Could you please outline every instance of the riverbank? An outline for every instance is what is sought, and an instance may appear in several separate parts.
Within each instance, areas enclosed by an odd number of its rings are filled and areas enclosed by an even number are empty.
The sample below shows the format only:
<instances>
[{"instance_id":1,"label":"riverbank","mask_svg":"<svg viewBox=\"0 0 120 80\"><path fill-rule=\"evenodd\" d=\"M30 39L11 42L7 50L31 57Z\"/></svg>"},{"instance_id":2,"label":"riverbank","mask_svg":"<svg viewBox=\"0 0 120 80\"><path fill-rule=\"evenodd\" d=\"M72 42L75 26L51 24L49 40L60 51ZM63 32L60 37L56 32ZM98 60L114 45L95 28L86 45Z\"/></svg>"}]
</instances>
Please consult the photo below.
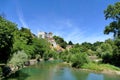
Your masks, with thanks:
<instances>
[{"instance_id":1,"label":"riverbank","mask_svg":"<svg viewBox=\"0 0 120 80\"><path fill-rule=\"evenodd\" d=\"M78 70L82 70L87 71L100 73L107 74L113 74L120 75L120 68L117 67L109 64L103 64L93 63L87 63L89 64L84 64L84 65L80 67L82 68L76 68L72 67L73 69ZM66 64L71 66L71 63L63 62L63 64Z\"/></svg>"},{"instance_id":2,"label":"riverbank","mask_svg":"<svg viewBox=\"0 0 120 80\"><path fill-rule=\"evenodd\" d=\"M109 64L105 64L91 63L87 63L89 64L84 64L81 68L81 69L86 70L97 72L108 74L115 74L120 75L120 68L117 67Z\"/></svg>"},{"instance_id":3,"label":"riverbank","mask_svg":"<svg viewBox=\"0 0 120 80\"><path fill-rule=\"evenodd\" d=\"M18 71L26 67L37 64L39 62L44 62L46 60L42 59L37 60L39 59L31 59L29 60L18 66L19 65L9 64L0 64L0 66L4 66L3 67L3 69L0 67L0 80L7 77L11 76L11 75L16 73ZM47 60L49 61L54 61L54 58L50 58L50 59Z\"/></svg>"},{"instance_id":4,"label":"riverbank","mask_svg":"<svg viewBox=\"0 0 120 80\"><path fill-rule=\"evenodd\" d=\"M14 76L7 78L9 79L4 79L7 80L87 80L85 79L90 80L118 80L120 79L119 76L112 74L114 75L108 75L94 72L90 71L86 71L78 69L71 68L68 64L63 64L62 62L54 61L45 61L47 62L43 62L30 66L20 70L20 71L17 72L17 75L12 75ZM46 76L47 74L47 78Z\"/></svg>"},{"instance_id":5,"label":"riverbank","mask_svg":"<svg viewBox=\"0 0 120 80\"><path fill-rule=\"evenodd\" d=\"M58 62L58 60L56 65L56 60L52 60L54 61L47 61L43 62L45 61L38 63L40 64L35 64L29 67L25 67L25 68L20 70L19 75L21 76L14 76L13 74L13 77L9 77L8 80L10 79L11 80L13 79L16 80L20 79L21 80L25 79L25 80L33 80L33 77L34 79L37 74L40 80L41 76L38 75L42 74L42 76L45 75L53 76L53 73L57 74L55 73L58 72L56 73L61 72L62 72L66 71L65 72L67 71L67 73L69 72L73 72L74 76L76 74L83 76L84 72L89 78L89 76L90 75L93 74L97 76L106 75L111 75L106 77L116 76L120 76L119 75L115 75L117 74L113 72L108 69L105 69L104 71L95 70L82 68L76 68L70 67L70 63L64 62ZM94 64L99 66L98 68L102 66L101 64L98 65L99 64ZM48 79L44 79L44 76L42 80L50 80ZM80 78L78 79L76 80L84 80ZM120 80L118 79L110 79L113 80ZM107 71L105 72L104 72L105 70ZM92 63L91 66L93 65ZM64 79L65 80L66 80L66 78ZM59 79L62 80L63 80L63 79ZM90 65L89 63L88 65ZM24 75L23 73L24 71ZM87 74L89 73L89 75ZM26 79L24 78L28 78ZM58 80L57 78L56 80ZM109 80L108 78L107 80ZM49 73L46 73L47 72ZM29 75L31 76L28 76ZM71 78L71 75L70 76Z\"/></svg>"}]
</instances>

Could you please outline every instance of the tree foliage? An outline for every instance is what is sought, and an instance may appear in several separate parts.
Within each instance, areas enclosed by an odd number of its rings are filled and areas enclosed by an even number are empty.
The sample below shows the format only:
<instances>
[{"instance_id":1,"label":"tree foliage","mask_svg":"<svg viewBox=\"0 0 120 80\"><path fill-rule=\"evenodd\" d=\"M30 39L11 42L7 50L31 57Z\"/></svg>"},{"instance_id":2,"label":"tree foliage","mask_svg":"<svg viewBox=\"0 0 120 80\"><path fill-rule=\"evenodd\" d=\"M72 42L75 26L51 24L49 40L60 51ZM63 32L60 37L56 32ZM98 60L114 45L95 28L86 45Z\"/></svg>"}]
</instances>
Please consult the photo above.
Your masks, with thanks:
<instances>
[{"instance_id":1,"label":"tree foliage","mask_svg":"<svg viewBox=\"0 0 120 80\"><path fill-rule=\"evenodd\" d=\"M16 24L11 22L0 16L0 62L5 62L5 64L10 57L11 55L11 51L14 41L13 43L14 39L13 36L14 38L13 34L15 30L17 30Z\"/></svg>"},{"instance_id":2,"label":"tree foliage","mask_svg":"<svg viewBox=\"0 0 120 80\"><path fill-rule=\"evenodd\" d=\"M15 55L19 55L16 53L19 53L19 51L24 51L24 52L28 57L29 58L35 58L36 55L40 55L41 58L45 58L48 57L48 58L52 56L53 57L57 57L53 54L52 53L52 52L50 48L50 44L47 40L43 39L40 39L36 37L37 36L33 34L30 30L30 29L22 27L19 29L18 29L16 24L11 22L0 16L0 62L5 63L7 63L8 59L10 60L12 58L17 56ZM16 57L14 60L17 59ZM53 52L55 53L54 50Z\"/></svg>"},{"instance_id":3,"label":"tree foliage","mask_svg":"<svg viewBox=\"0 0 120 80\"><path fill-rule=\"evenodd\" d=\"M43 39L35 38L33 40L32 46L33 44L34 50L33 56L34 54L33 58L36 54L39 54L41 57L42 58L46 57L43 55L48 54L49 54L50 49L50 45L47 40Z\"/></svg>"},{"instance_id":4,"label":"tree foliage","mask_svg":"<svg viewBox=\"0 0 120 80\"><path fill-rule=\"evenodd\" d=\"M73 45L72 41L70 41L69 40L68 45Z\"/></svg>"},{"instance_id":5,"label":"tree foliage","mask_svg":"<svg viewBox=\"0 0 120 80\"><path fill-rule=\"evenodd\" d=\"M100 57L102 57L107 54L112 55L113 51L113 47L108 43L103 43L100 45L99 46L96 51L97 51L97 55Z\"/></svg>"},{"instance_id":6,"label":"tree foliage","mask_svg":"<svg viewBox=\"0 0 120 80\"><path fill-rule=\"evenodd\" d=\"M67 50L62 53L60 53L60 57L63 61L68 62L72 64L72 67L79 68L86 63L90 62L89 61L88 55L86 51L85 49L84 51L84 46L77 44L75 46L68 51L69 50Z\"/></svg>"},{"instance_id":7,"label":"tree foliage","mask_svg":"<svg viewBox=\"0 0 120 80\"><path fill-rule=\"evenodd\" d=\"M114 46L113 50L112 55L107 54L103 56L103 61L104 63L108 63L118 66L120 66L119 64L120 62L120 2L117 2L113 5L109 5L105 11L104 10L105 16L105 18L108 19L112 19L113 20L109 25L105 27L104 33L106 34L113 33L114 35Z\"/></svg>"},{"instance_id":8,"label":"tree foliage","mask_svg":"<svg viewBox=\"0 0 120 80\"><path fill-rule=\"evenodd\" d=\"M61 47L65 49L67 45L67 42L62 38L58 36L53 36L54 40L55 38L56 43L60 45Z\"/></svg>"},{"instance_id":9,"label":"tree foliage","mask_svg":"<svg viewBox=\"0 0 120 80\"><path fill-rule=\"evenodd\" d=\"M84 64L89 62L87 54L83 53L77 53L71 56L72 67L80 68L80 67L84 65Z\"/></svg>"},{"instance_id":10,"label":"tree foliage","mask_svg":"<svg viewBox=\"0 0 120 80\"><path fill-rule=\"evenodd\" d=\"M107 34L109 34L111 31L113 33L115 38L118 37L120 37L120 2L118 2L113 5L109 5L105 11L104 10L105 16L105 18L108 19L112 19L113 20L109 25L105 27L104 33Z\"/></svg>"},{"instance_id":11,"label":"tree foliage","mask_svg":"<svg viewBox=\"0 0 120 80\"><path fill-rule=\"evenodd\" d=\"M106 19L110 18L116 20L120 20L120 2L117 2L113 5L108 5L107 9L104 11Z\"/></svg>"}]
</instances>

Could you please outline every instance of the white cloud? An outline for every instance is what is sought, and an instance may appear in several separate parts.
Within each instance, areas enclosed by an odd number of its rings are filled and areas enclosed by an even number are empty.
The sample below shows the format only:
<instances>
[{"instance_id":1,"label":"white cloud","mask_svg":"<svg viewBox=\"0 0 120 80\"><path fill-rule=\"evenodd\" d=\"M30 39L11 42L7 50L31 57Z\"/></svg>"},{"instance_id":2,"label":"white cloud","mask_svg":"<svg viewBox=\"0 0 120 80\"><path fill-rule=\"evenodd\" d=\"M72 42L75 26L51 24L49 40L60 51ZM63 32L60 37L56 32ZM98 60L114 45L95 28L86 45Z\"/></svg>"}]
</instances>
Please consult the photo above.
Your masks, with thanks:
<instances>
[{"instance_id":1,"label":"white cloud","mask_svg":"<svg viewBox=\"0 0 120 80\"><path fill-rule=\"evenodd\" d=\"M40 26L35 29L37 29L36 32L38 32L38 30L42 31L53 32L54 35L60 36L64 38L67 42L70 41L74 42L75 43L89 42L93 43L97 41L103 41L109 38L113 38L112 37L111 35L105 35L101 32L96 32L98 33L94 32L91 32L90 34L90 30L85 28L84 29L82 28L87 26L83 25L85 26L79 25L78 27L78 24L73 22L73 21L69 19L64 19L54 20L48 21L50 22L46 21L40 22L42 20L37 19L32 22L34 25L35 26ZM38 23L37 21L39 21L39 24ZM35 25L36 24L38 25Z\"/></svg>"},{"instance_id":2,"label":"white cloud","mask_svg":"<svg viewBox=\"0 0 120 80\"><path fill-rule=\"evenodd\" d=\"M23 13L18 1L19 0L13 0L15 1L16 9L19 21L21 22L23 28L24 27L29 28L26 22L25 21Z\"/></svg>"},{"instance_id":3,"label":"white cloud","mask_svg":"<svg viewBox=\"0 0 120 80\"><path fill-rule=\"evenodd\" d=\"M62 37L68 42L69 41L73 41L75 44L75 42L79 42L81 38L81 36L82 38L85 32L85 30L83 31L75 24L69 19L65 19L63 20L59 20L55 21L58 23L54 25L53 25L52 29L54 30L55 35L61 36ZM56 28L56 26L57 26L57 27Z\"/></svg>"},{"instance_id":4,"label":"white cloud","mask_svg":"<svg viewBox=\"0 0 120 80\"><path fill-rule=\"evenodd\" d=\"M71 32L69 32L65 38L65 40L70 41L70 40L74 42L79 42L80 38L83 37L84 33L84 31L82 31L79 29L75 27L72 27L74 28L70 28L72 29Z\"/></svg>"},{"instance_id":5,"label":"white cloud","mask_svg":"<svg viewBox=\"0 0 120 80\"><path fill-rule=\"evenodd\" d=\"M23 26L24 27L29 28L25 21L24 20L23 14L21 13L20 12L20 11L17 12L18 14L19 19Z\"/></svg>"},{"instance_id":6,"label":"white cloud","mask_svg":"<svg viewBox=\"0 0 120 80\"><path fill-rule=\"evenodd\" d=\"M67 42L71 40L72 42L77 43L88 42L93 43L97 41L104 41L109 38L112 38L112 35L105 35L102 33L97 32L99 33L93 33L95 32L90 33L87 31L90 31L86 29L84 30L80 28L82 27L78 27L76 23L76 25L69 20L64 21L66 20L62 20L65 22L58 24L57 24L60 28L57 29L55 33L58 33L55 35L58 35L64 38ZM59 30L60 29L62 30Z\"/></svg>"}]
</instances>

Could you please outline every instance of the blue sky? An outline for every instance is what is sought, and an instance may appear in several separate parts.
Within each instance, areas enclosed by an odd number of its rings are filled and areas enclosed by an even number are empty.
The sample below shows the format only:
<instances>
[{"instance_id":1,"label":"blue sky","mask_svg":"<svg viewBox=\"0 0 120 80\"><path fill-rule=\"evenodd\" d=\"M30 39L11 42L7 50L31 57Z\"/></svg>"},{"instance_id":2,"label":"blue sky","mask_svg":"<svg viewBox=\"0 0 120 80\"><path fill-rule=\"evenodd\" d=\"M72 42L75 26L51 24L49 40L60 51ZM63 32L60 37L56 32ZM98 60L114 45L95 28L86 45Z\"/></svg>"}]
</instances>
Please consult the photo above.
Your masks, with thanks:
<instances>
[{"instance_id":1,"label":"blue sky","mask_svg":"<svg viewBox=\"0 0 120 80\"><path fill-rule=\"evenodd\" d=\"M112 38L112 35L105 35L104 36L103 31L106 25L110 24L110 20L105 20L104 13L103 11L106 9L109 4L113 4L120 0L1 0L0 3L0 13L4 13L5 14L7 19L18 24L18 26L19 28L23 26L23 27L30 28L33 33L37 35L38 31L53 32L55 36L56 35L63 37L66 41L70 41L70 40L75 43L90 42L92 43L98 41L103 41L109 38Z\"/></svg>"}]
</instances>

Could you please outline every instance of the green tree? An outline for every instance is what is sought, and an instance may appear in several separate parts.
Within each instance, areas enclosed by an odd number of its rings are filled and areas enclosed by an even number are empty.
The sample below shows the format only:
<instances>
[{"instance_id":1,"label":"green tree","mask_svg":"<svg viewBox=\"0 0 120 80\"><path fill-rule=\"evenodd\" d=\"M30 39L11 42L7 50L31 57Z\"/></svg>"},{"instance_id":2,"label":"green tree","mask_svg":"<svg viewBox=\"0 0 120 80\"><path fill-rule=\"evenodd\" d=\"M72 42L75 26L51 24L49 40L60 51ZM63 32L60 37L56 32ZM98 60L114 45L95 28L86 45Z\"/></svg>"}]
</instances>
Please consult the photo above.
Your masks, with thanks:
<instances>
[{"instance_id":1,"label":"green tree","mask_svg":"<svg viewBox=\"0 0 120 80\"><path fill-rule=\"evenodd\" d=\"M32 42L33 35L32 34L30 30L30 29L22 27L20 30L21 34L19 35L22 36L22 39L25 40L27 45L31 44Z\"/></svg>"},{"instance_id":2,"label":"green tree","mask_svg":"<svg viewBox=\"0 0 120 80\"><path fill-rule=\"evenodd\" d=\"M11 22L0 16L0 62L2 62L6 63L9 58L10 58L12 54L11 53L12 47L14 42L13 41L14 39L13 36L14 38L13 34L16 29L17 31L17 26L16 28L17 25L16 24Z\"/></svg>"},{"instance_id":3,"label":"green tree","mask_svg":"<svg viewBox=\"0 0 120 80\"><path fill-rule=\"evenodd\" d=\"M16 30L14 33L14 40L13 49L13 53L21 50L24 50L29 56L34 53L33 50L34 49L32 45L33 39L33 37L31 31L29 29L25 28L22 27L20 30Z\"/></svg>"},{"instance_id":4,"label":"green tree","mask_svg":"<svg viewBox=\"0 0 120 80\"><path fill-rule=\"evenodd\" d=\"M104 10L105 16L105 18L108 19L112 19L113 20L109 25L105 27L104 33L107 34L111 33L110 32L114 33L114 37L117 38L115 37L120 37L120 2L118 2L113 5L109 5L105 11Z\"/></svg>"},{"instance_id":5,"label":"green tree","mask_svg":"<svg viewBox=\"0 0 120 80\"><path fill-rule=\"evenodd\" d=\"M112 19L113 20L109 25L105 27L104 33L106 34L113 33L114 35L114 40L115 48L113 48L113 53L111 57L111 61L109 60L110 61L106 61L106 58L108 55L103 58L103 61L106 62L107 62L114 65L119 66L120 66L119 62L120 64L120 45L119 47L120 43L120 2L117 2L113 5L109 5L105 11L104 10L105 16L105 18L108 19Z\"/></svg>"},{"instance_id":6,"label":"green tree","mask_svg":"<svg viewBox=\"0 0 120 80\"><path fill-rule=\"evenodd\" d=\"M100 42L98 41L94 43L93 44L92 50L94 51L98 50L96 49L104 42Z\"/></svg>"},{"instance_id":7,"label":"green tree","mask_svg":"<svg viewBox=\"0 0 120 80\"><path fill-rule=\"evenodd\" d=\"M82 46L88 49L91 49L92 48L92 44L87 42L85 42L81 44Z\"/></svg>"},{"instance_id":8,"label":"green tree","mask_svg":"<svg viewBox=\"0 0 120 80\"><path fill-rule=\"evenodd\" d=\"M61 47L65 49L67 45L67 42L62 38L58 36L53 36L54 40L55 38L56 43L60 45Z\"/></svg>"},{"instance_id":9,"label":"green tree","mask_svg":"<svg viewBox=\"0 0 120 80\"><path fill-rule=\"evenodd\" d=\"M69 40L68 45L73 45L72 41L70 41Z\"/></svg>"},{"instance_id":10,"label":"green tree","mask_svg":"<svg viewBox=\"0 0 120 80\"><path fill-rule=\"evenodd\" d=\"M98 50L96 50L99 57L102 57L107 54L112 55L113 51L113 50L112 46L108 43L105 43L105 42L101 44L97 49Z\"/></svg>"}]
</instances>

